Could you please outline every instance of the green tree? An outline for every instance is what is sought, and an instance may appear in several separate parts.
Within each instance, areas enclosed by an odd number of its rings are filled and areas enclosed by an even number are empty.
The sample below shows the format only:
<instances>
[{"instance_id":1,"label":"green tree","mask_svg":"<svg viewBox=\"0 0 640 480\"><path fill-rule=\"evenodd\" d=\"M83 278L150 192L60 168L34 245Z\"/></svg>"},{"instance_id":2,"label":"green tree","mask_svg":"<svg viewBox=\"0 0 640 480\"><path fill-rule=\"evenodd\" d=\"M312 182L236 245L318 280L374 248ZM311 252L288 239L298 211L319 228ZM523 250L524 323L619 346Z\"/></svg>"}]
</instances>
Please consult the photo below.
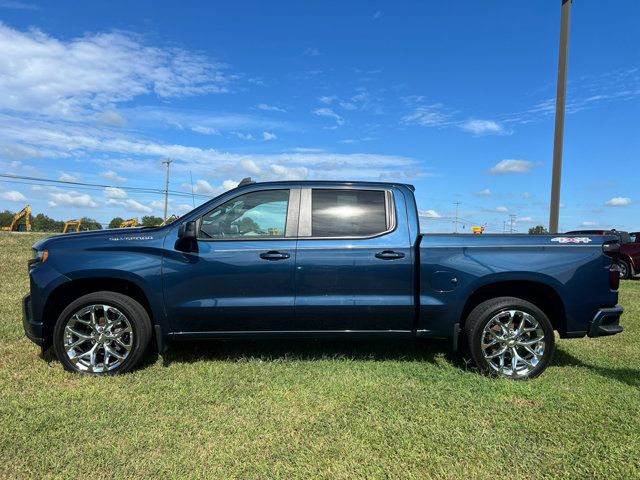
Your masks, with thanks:
<instances>
[{"instance_id":1,"label":"green tree","mask_svg":"<svg viewBox=\"0 0 640 480\"><path fill-rule=\"evenodd\" d=\"M10 226L12 222L15 215L16 214L7 210L3 210L5 211L0 212L0 226Z\"/></svg>"},{"instance_id":2,"label":"green tree","mask_svg":"<svg viewBox=\"0 0 640 480\"><path fill-rule=\"evenodd\" d=\"M61 232L64 226L64 222L56 220L42 213L32 216L31 223L33 231L50 232Z\"/></svg>"},{"instance_id":3,"label":"green tree","mask_svg":"<svg viewBox=\"0 0 640 480\"><path fill-rule=\"evenodd\" d=\"M163 219L159 217L153 216L143 216L141 222L142 226L148 227L159 226L163 221Z\"/></svg>"},{"instance_id":4,"label":"green tree","mask_svg":"<svg viewBox=\"0 0 640 480\"><path fill-rule=\"evenodd\" d=\"M102 229L102 225L96 220L88 217L83 217L81 220L82 224L81 229L84 230L98 230Z\"/></svg>"},{"instance_id":5,"label":"green tree","mask_svg":"<svg viewBox=\"0 0 640 480\"><path fill-rule=\"evenodd\" d=\"M537 225L537 226L529 228L529 232L528 233L532 235L542 235L547 234L549 233L546 228L542 225Z\"/></svg>"},{"instance_id":6,"label":"green tree","mask_svg":"<svg viewBox=\"0 0 640 480\"><path fill-rule=\"evenodd\" d=\"M119 228L121 223L125 220L124 219L120 217L114 217L110 222L108 226L108 228Z\"/></svg>"}]
</instances>

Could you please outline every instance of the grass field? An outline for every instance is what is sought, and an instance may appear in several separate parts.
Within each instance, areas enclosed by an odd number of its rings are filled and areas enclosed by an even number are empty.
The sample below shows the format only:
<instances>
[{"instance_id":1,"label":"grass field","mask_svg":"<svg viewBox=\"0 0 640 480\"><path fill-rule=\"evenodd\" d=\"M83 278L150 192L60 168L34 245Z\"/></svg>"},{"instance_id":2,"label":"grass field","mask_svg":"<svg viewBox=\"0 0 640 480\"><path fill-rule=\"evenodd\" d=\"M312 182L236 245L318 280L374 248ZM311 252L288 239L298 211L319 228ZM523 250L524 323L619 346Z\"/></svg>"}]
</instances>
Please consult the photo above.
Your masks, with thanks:
<instances>
[{"instance_id":1,"label":"grass field","mask_svg":"<svg viewBox=\"0 0 640 480\"><path fill-rule=\"evenodd\" d=\"M621 290L621 303L626 307L623 335L601 339L559 340L555 362L538 380L515 382L485 378L471 371L457 355L448 352L448 343L217 343L180 345L161 358L151 358L143 368L121 377L95 378L66 373L57 361L38 357L39 349L22 336L20 299L28 290L26 263L35 235L0 235L0 477L5 478L234 478L546 478L640 478L640 281L626 281Z\"/></svg>"}]
</instances>

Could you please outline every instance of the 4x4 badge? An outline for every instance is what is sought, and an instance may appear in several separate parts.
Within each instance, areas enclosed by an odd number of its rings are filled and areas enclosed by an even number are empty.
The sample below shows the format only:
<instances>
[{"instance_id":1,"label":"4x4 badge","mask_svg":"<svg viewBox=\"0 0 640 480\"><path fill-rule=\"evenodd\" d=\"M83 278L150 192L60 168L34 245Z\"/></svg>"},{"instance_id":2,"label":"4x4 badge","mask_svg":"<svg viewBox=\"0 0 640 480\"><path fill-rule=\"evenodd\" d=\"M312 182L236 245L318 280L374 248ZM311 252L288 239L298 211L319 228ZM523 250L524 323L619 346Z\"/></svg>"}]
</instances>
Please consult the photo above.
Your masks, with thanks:
<instances>
[{"instance_id":1,"label":"4x4 badge","mask_svg":"<svg viewBox=\"0 0 640 480\"><path fill-rule=\"evenodd\" d=\"M588 237L556 237L551 239L552 242L556 242L564 244L569 243L589 243L593 240L592 239Z\"/></svg>"}]
</instances>

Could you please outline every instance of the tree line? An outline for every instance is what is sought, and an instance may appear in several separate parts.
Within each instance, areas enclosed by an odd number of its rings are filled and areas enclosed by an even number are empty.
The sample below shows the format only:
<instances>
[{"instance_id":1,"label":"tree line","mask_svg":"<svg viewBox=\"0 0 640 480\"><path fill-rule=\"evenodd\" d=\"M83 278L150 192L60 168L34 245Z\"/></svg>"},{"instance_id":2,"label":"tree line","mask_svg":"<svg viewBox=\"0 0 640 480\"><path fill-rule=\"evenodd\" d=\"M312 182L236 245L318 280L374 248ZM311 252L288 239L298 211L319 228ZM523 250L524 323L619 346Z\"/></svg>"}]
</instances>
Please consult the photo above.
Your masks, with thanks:
<instances>
[{"instance_id":1,"label":"tree line","mask_svg":"<svg viewBox=\"0 0 640 480\"><path fill-rule=\"evenodd\" d=\"M31 223L32 231L43 232L63 232L65 221L58 220L54 219L43 213L39 213L31 216ZM81 225L81 230L98 230L103 228L103 225L95 219L88 217L80 217ZM143 216L140 222L142 226L159 226L164 220L160 217L150 215L148 216ZM0 226L10 226L17 212L13 212L5 210L0 213ZM108 228L118 228L122 222L126 220L120 217L115 217L108 223Z\"/></svg>"}]
</instances>

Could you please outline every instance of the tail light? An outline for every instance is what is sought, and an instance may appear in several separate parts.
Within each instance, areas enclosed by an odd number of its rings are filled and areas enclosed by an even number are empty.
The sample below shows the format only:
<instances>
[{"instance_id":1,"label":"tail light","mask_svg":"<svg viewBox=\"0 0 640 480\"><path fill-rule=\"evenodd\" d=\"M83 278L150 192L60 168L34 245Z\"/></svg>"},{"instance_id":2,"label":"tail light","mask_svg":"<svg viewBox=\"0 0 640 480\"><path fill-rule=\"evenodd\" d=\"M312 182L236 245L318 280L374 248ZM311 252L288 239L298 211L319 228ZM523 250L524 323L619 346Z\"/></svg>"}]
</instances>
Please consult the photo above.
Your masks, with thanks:
<instances>
[{"instance_id":1,"label":"tail light","mask_svg":"<svg viewBox=\"0 0 640 480\"><path fill-rule=\"evenodd\" d=\"M612 264L609 270L609 282L611 290L618 290L620 285L620 266L616 263L612 263Z\"/></svg>"}]
</instances>

